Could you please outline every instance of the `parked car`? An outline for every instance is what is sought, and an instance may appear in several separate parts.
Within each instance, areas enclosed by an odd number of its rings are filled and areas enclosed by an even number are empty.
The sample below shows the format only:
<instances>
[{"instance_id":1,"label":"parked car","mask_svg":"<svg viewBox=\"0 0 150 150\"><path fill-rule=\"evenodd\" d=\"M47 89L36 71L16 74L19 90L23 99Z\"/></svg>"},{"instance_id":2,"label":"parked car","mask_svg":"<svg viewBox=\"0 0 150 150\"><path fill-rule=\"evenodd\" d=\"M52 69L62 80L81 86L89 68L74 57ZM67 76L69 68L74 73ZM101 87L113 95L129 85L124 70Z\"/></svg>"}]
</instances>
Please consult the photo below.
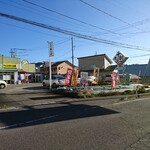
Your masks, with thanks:
<instances>
[{"instance_id":1,"label":"parked car","mask_svg":"<svg viewBox=\"0 0 150 150\"><path fill-rule=\"evenodd\" d=\"M94 76L88 76L87 81L89 85L97 85L98 83L96 81L96 77ZM77 80L78 86L80 83L80 78L78 78L78 82Z\"/></svg>"},{"instance_id":2,"label":"parked car","mask_svg":"<svg viewBox=\"0 0 150 150\"><path fill-rule=\"evenodd\" d=\"M52 88L60 87L61 86L65 86L65 77L61 75L53 75L52 77L51 84ZM50 84L50 83L49 79L44 79L42 83L44 87L45 86L49 86Z\"/></svg>"},{"instance_id":3,"label":"parked car","mask_svg":"<svg viewBox=\"0 0 150 150\"><path fill-rule=\"evenodd\" d=\"M0 80L0 89L2 89L6 87L7 87L7 83L3 80Z\"/></svg>"}]
</instances>

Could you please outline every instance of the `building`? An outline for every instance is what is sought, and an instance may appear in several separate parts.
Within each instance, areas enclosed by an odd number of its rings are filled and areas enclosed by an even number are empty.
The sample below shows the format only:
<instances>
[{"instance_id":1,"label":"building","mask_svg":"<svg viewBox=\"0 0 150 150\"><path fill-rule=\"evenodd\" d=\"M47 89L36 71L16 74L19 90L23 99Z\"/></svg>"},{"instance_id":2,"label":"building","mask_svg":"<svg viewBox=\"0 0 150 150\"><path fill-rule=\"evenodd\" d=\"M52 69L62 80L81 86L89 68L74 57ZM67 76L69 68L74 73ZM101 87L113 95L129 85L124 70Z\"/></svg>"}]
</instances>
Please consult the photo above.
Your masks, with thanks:
<instances>
[{"instance_id":1,"label":"building","mask_svg":"<svg viewBox=\"0 0 150 150\"><path fill-rule=\"evenodd\" d=\"M61 61L53 63L51 67L52 73L53 74L58 75L59 74L64 75L68 72L67 71L68 68L73 69L73 66L69 61L65 60L66 61Z\"/></svg>"},{"instance_id":2,"label":"building","mask_svg":"<svg viewBox=\"0 0 150 150\"><path fill-rule=\"evenodd\" d=\"M1 80L5 80L8 84L17 84L18 82L18 70L21 69L21 63L20 58L16 58L6 57L2 55L0 55L0 78Z\"/></svg>"},{"instance_id":3,"label":"building","mask_svg":"<svg viewBox=\"0 0 150 150\"><path fill-rule=\"evenodd\" d=\"M105 69L112 64L112 62L110 58L105 54L99 54L101 55L97 55L82 57L78 58L79 66L79 70L84 71L90 71L90 72L94 70L95 66L96 67L100 69Z\"/></svg>"},{"instance_id":4,"label":"building","mask_svg":"<svg viewBox=\"0 0 150 150\"><path fill-rule=\"evenodd\" d=\"M34 82L39 83L43 81L44 77L43 64L44 66L45 62L38 62L36 63L35 64L35 75L33 81Z\"/></svg>"},{"instance_id":5,"label":"building","mask_svg":"<svg viewBox=\"0 0 150 150\"><path fill-rule=\"evenodd\" d=\"M1 80L5 80L8 84L17 84L24 83L35 80L34 77L35 79L35 64L31 64L26 60L21 61L20 58L12 57L6 57L2 55L0 55L0 78Z\"/></svg>"},{"instance_id":6,"label":"building","mask_svg":"<svg viewBox=\"0 0 150 150\"><path fill-rule=\"evenodd\" d=\"M68 68L73 69L74 66L68 61L66 60L62 61L54 62L51 63L51 71L52 75L60 75L58 74L62 75L64 75L68 72L67 71ZM42 69L41 67L41 72L45 75L49 75L49 63L48 62L44 62L43 65Z\"/></svg>"},{"instance_id":7,"label":"building","mask_svg":"<svg viewBox=\"0 0 150 150\"><path fill-rule=\"evenodd\" d=\"M22 83L33 82L35 82L35 71L36 73L35 69L36 71L35 64L34 63L30 63L26 60L22 60L21 63L21 70L18 70L18 74L19 78L17 79L21 80Z\"/></svg>"}]
</instances>

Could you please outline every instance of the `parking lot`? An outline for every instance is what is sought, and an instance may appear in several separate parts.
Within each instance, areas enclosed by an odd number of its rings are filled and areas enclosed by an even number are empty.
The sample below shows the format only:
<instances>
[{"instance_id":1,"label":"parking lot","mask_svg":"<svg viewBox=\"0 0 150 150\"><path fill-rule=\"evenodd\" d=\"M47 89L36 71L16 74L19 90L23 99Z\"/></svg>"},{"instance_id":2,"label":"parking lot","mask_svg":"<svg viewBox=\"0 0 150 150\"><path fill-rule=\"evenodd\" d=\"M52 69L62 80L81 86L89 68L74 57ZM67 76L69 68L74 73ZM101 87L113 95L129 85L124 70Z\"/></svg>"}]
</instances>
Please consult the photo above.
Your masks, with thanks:
<instances>
[{"instance_id":1,"label":"parking lot","mask_svg":"<svg viewBox=\"0 0 150 150\"><path fill-rule=\"evenodd\" d=\"M65 101L68 99L66 98L62 98L61 96L50 93L48 88L47 87L43 87L41 83L28 83L30 84L13 85L9 85L4 89L0 89L0 108L15 108L27 106L38 105L54 103L61 101Z\"/></svg>"}]
</instances>

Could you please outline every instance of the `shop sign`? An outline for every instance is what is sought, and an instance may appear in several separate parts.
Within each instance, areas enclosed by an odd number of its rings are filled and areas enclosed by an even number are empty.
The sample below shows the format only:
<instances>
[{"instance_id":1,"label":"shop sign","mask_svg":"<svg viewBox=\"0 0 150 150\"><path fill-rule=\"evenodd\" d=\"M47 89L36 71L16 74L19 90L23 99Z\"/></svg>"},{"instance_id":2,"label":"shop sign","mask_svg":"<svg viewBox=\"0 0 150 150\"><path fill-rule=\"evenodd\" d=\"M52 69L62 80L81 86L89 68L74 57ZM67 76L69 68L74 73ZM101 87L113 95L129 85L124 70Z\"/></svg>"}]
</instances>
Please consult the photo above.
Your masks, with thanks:
<instances>
[{"instance_id":1,"label":"shop sign","mask_svg":"<svg viewBox=\"0 0 150 150\"><path fill-rule=\"evenodd\" d=\"M88 84L88 72L81 72L80 75L80 83L82 87L86 88Z\"/></svg>"},{"instance_id":2,"label":"shop sign","mask_svg":"<svg viewBox=\"0 0 150 150\"><path fill-rule=\"evenodd\" d=\"M115 62L119 67L123 65L128 58L128 57L125 56L122 52L118 51L116 55L115 55L113 59Z\"/></svg>"},{"instance_id":3,"label":"shop sign","mask_svg":"<svg viewBox=\"0 0 150 150\"><path fill-rule=\"evenodd\" d=\"M15 69L16 68L16 64L4 63L3 66L3 68L8 69Z\"/></svg>"}]
</instances>

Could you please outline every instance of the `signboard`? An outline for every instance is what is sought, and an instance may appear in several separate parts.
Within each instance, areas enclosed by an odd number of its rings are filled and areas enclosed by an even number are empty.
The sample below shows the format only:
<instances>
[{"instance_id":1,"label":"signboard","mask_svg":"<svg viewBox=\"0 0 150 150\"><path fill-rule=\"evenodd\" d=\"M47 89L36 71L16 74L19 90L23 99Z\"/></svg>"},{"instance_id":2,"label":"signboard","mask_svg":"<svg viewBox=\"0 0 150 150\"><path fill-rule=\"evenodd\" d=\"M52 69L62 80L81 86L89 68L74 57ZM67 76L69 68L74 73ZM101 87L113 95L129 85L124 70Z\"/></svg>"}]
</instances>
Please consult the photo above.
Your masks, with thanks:
<instances>
[{"instance_id":1,"label":"signboard","mask_svg":"<svg viewBox=\"0 0 150 150\"><path fill-rule=\"evenodd\" d=\"M115 64L116 62L118 66L124 65L122 64L129 58L125 56L124 55L122 52L118 51L116 55L115 55L113 59L115 62Z\"/></svg>"},{"instance_id":2,"label":"signboard","mask_svg":"<svg viewBox=\"0 0 150 150\"><path fill-rule=\"evenodd\" d=\"M71 82L72 74L73 70L69 68L68 67L66 75L65 84L66 86L70 86L71 84Z\"/></svg>"},{"instance_id":3,"label":"signboard","mask_svg":"<svg viewBox=\"0 0 150 150\"><path fill-rule=\"evenodd\" d=\"M98 82L99 80L99 70L101 70L97 67L95 67L94 70L94 77L96 77L96 81Z\"/></svg>"},{"instance_id":4,"label":"signboard","mask_svg":"<svg viewBox=\"0 0 150 150\"><path fill-rule=\"evenodd\" d=\"M54 47L53 42L48 42L49 55L49 57L55 56L54 55Z\"/></svg>"},{"instance_id":5,"label":"signboard","mask_svg":"<svg viewBox=\"0 0 150 150\"><path fill-rule=\"evenodd\" d=\"M71 86L77 86L78 76L78 70L77 69L73 69L71 81Z\"/></svg>"},{"instance_id":6,"label":"signboard","mask_svg":"<svg viewBox=\"0 0 150 150\"><path fill-rule=\"evenodd\" d=\"M86 87L88 84L88 72L81 72L80 76L80 80L81 86Z\"/></svg>"},{"instance_id":7,"label":"signboard","mask_svg":"<svg viewBox=\"0 0 150 150\"><path fill-rule=\"evenodd\" d=\"M16 69L16 64L4 63L3 66L3 68L8 69Z\"/></svg>"},{"instance_id":8,"label":"signboard","mask_svg":"<svg viewBox=\"0 0 150 150\"><path fill-rule=\"evenodd\" d=\"M112 89L116 87L117 75L117 74L114 70L111 75L112 79L111 85Z\"/></svg>"}]
</instances>

